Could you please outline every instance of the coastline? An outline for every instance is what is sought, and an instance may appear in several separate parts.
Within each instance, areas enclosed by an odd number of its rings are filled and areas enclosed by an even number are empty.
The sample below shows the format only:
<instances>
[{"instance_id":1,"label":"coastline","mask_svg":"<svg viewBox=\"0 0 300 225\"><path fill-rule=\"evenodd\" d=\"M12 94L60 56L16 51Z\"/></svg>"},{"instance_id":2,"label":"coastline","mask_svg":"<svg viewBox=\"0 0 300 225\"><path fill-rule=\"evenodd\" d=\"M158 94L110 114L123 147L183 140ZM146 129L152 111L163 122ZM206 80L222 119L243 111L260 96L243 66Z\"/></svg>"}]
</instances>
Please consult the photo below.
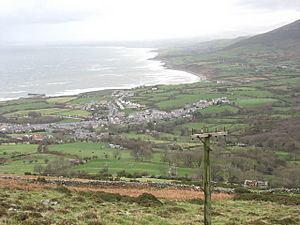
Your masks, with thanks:
<instances>
[{"instance_id":1,"label":"coastline","mask_svg":"<svg viewBox=\"0 0 300 225\"><path fill-rule=\"evenodd\" d=\"M177 66L171 63L167 58L163 57L160 56L159 50L157 47L156 49L152 51L156 53L156 56L152 58L148 59L150 60L157 61L162 63L164 68L168 70L173 70L185 72L191 74L200 78L199 82L207 80L207 78L204 74L193 71L183 67Z\"/></svg>"},{"instance_id":2,"label":"coastline","mask_svg":"<svg viewBox=\"0 0 300 225\"><path fill-rule=\"evenodd\" d=\"M197 79L191 79L191 81L174 83L166 82L162 80L158 82L156 83L158 84L139 84L123 86L102 87L88 88L65 90L54 94L46 95L45 98L50 98L70 96L78 96L81 94L94 92L108 90L128 90L143 86L148 87L159 85L173 85L193 83L201 82L202 81L207 79L201 74L195 73L195 72L180 68L177 68L169 63L166 59L161 59L159 56L159 49L155 48L144 48L151 52L155 53L155 56L149 57L145 59L151 63L156 62L167 72L168 70L172 72L176 72L180 73L181 72L189 74L197 77ZM3 103L15 100L22 99L32 99L33 97L27 95L25 96L16 97L0 98L0 102Z\"/></svg>"},{"instance_id":3,"label":"coastline","mask_svg":"<svg viewBox=\"0 0 300 225\"><path fill-rule=\"evenodd\" d=\"M165 58L159 58L158 56L157 60L164 63L164 67L167 69L172 70L181 71L192 74L200 78L200 82L201 81L207 80L207 77L203 74L201 74L197 72L190 70L189 69L174 65L169 61Z\"/></svg>"},{"instance_id":4,"label":"coastline","mask_svg":"<svg viewBox=\"0 0 300 225\"><path fill-rule=\"evenodd\" d=\"M194 69L186 68L190 66L191 68L191 65L185 64L181 66L175 65L166 57L164 57L160 56L159 49L156 49L157 55L152 59L155 60L162 62L164 67L167 69L181 71L189 73L200 78L200 82L209 80L209 78L213 77L213 72L211 71L208 73L204 71L206 70L198 68L196 70L196 66ZM201 73L198 71L201 70Z\"/></svg>"}]
</instances>

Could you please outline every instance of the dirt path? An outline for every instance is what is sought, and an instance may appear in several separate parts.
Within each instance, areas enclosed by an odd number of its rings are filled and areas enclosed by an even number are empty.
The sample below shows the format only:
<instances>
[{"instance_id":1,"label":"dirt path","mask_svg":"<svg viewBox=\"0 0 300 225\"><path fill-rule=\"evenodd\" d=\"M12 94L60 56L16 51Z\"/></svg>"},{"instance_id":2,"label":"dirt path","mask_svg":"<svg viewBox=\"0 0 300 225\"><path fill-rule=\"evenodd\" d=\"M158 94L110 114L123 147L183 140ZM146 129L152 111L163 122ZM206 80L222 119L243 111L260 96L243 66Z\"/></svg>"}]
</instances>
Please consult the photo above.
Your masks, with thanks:
<instances>
[{"instance_id":1,"label":"dirt path","mask_svg":"<svg viewBox=\"0 0 300 225\"><path fill-rule=\"evenodd\" d=\"M203 192L191 189L162 188L146 187L122 187L108 186L102 187L95 186L77 185L75 186L68 186L67 188L74 191L84 191L103 192L116 193L129 196L136 197L144 193L150 193L158 198L172 200L185 200L199 198L203 200L204 196ZM9 188L16 188L26 190L39 189L50 188L54 188L58 185L52 184L33 183L29 181L38 178L33 176L26 176L6 175L8 174L2 175L0 173L0 188L8 187ZM229 199L233 198L233 195L226 194L222 193L215 193L211 196L213 200L218 200ZM91 180L79 179L74 179L82 182L88 182ZM47 177L47 180L55 179L59 178ZM7 177L11 177L13 179L7 179Z\"/></svg>"}]
</instances>

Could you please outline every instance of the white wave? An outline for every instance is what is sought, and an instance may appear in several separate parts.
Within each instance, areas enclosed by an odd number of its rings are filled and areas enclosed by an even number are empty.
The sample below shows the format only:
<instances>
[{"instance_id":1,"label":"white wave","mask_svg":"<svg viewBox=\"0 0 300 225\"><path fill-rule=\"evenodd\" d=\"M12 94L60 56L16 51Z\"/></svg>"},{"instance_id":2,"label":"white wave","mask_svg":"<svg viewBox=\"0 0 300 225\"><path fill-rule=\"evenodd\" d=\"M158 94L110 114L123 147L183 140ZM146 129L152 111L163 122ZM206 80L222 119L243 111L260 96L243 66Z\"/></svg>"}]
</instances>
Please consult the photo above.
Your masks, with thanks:
<instances>
[{"instance_id":1,"label":"white wave","mask_svg":"<svg viewBox=\"0 0 300 225\"><path fill-rule=\"evenodd\" d=\"M106 48L113 48L118 49L112 53L117 55L111 55L107 58L101 58L95 62L94 59L90 61L86 61L82 64L72 64L71 67L66 66L60 77L53 77L52 81L47 80L47 70L38 71L33 74L35 76L28 76L25 82L14 84L12 90L8 90L10 87L4 87L4 93L0 95L2 101L8 100L12 98L3 98L9 96L15 97L25 96L24 91L20 92L18 91L28 89L33 90L40 89L44 86L44 92L48 95L58 96L61 95L75 95L81 93L109 89L126 89L144 85L146 86L160 84L177 84L197 82L204 79L187 72L167 69L161 61L152 59L158 54L154 48L137 48L115 47L103 47ZM122 55L126 55L135 57L130 58L127 68L122 62L119 66L115 63L103 62L104 61L110 61L123 60ZM55 67L50 69L50 73L53 69L57 70L56 65L61 66L58 64L49 64L44 64L45 67ZM82 76L78 76L78 72L83 71L93 71L94 73L83 72ZM111 87L100 86L105 84ZM91 79L92 84L88 83ZM72 76L74 71L74 79ZM68 87L64 85L68 83ZM82 85L78 86L77 87L78 83ZM133 64L135 60L137 63ZM38 80L40 76L42 79ZM84 82L80 83L83 79ZM6 93L12 93L9 95ZM115 78L120 77L121 79Z\"/></svg>"},{"instance_id":2,"label":"white wave","mask_svg":"<svg viewBox=\"0 0 300 225\"><path fill-rule=\"evenodd\" d=\"M105 71L110 69L108 68L89 68L86 70L94 72L95 71Z\"/></svg>"},{"instance_id":3,"label":"white wave","mask_svg":"<svg viewBox=\"0 0 300 225\"><path fill-rule=\"evenodd\" d=\"M27 85L23 84L19 84L21 85L17 85L17 87L28 87L32 85L29 85L25 84Z\"/></svg>"},{"instance_id":4,"label":"white wave","mask_svg":"<svg viewBox=\"0 0 300 225\"><path fill-rule=\"evenodd\" d=\"M56 82L50 82L46 84L48 85L63 85L68 83L69 82L58 81Z\"/></svg>"},{"instance_id":5,"label":"white wave","mask_svg":"<svg viewBox=\"0 0 300 225\"><path fill-rule=\"evenodd\" d=\"M124 85L124 86L106 87L93 88L77 89L66 90L61 92L59 92L53 95L48 95L51 96L62 96L77 95L81 93L84 93L98 91L102 90L117 89L130 89L138 86L136 85Z\"/></svg>"},{"instance_id":6,"label":"white wave","mask_svg":"<svg viewBox=\"0 0 300 225\"><path fill-rule=\"evenodd\" d=\"M88 69L86 70L91 71L105 71L113 69L111 67L103 66L99 64L93 64L95 65L90 65Z\"/></svg>"},{"instance_id":7,"label":"white wave","mask_svg":"<svg viewBox=\"0 0 300 225\"><path fill-rule=\"evenodd\" d=\"M104 60L106 61L110 61L108 62L113 61L118 61L120 59L116 58L108 58L106 59Z\"/></svg>"},{"instance_id":8,"label":"white wave","mask_svg":"<svg viewBox=\"0 0 300 225\"><path fill-rule=\"evenodd\" d=\"M16 98L0 98L0 102L7 101L9 101L19 99L19 97L14 97Z\"/></svg>"},{"instance_id":9,"label":"white wave","mask_svg":"<svg viewBox=\"0 0 300 225\"><path fill-rule=\"evenodd\" d=\"M9 92L12 94L26 93L26 91L11 91L13 92Z\"/></svg>"}]
</instances>

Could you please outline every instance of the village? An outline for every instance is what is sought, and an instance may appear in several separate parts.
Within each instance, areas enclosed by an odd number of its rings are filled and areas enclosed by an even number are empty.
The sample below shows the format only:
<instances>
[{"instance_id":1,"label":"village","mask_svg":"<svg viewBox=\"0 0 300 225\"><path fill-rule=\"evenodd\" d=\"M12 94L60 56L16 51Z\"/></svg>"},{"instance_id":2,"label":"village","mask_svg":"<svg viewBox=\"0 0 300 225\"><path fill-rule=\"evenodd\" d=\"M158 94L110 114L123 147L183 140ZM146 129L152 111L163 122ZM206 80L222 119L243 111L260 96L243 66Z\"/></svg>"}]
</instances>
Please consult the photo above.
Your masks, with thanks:
<instances>
[{"instance_id":1,"label":"village","mask_svg":"<svg viewBox=\"0 0 300 225\"><path fill-rule=\"evenodd\" d=\"M204 100L200 100L192 104L188 104L181 108L168 111L159 110L154 108L150 108L140 104L132 102L128 99L134 96L134 91L114 91L111 96L111 100L106 102L90 102L82 105L81 109L92 113L92 116L80 122L56 123L32 124L0 123L0 134L17 134L13 140L17 142L40 141L44 139L51 139L52 137L51 133L63 132L76 140L85 139L91 139L100 140L108 135L107 131L99 134L93 131L93 129L112 126L115 125L133 125L146 124L150 122L157 123L155 122L174 120L180 118L191 118L194 112L208 107L214 105L219 105L230 104L230 100L226 97ZM30 133L38 132L40 131L48 133L44 138L42 134L27 134ZM124 112L127 108L133 111L128 114Z\"/></svg>"}]
</instances>

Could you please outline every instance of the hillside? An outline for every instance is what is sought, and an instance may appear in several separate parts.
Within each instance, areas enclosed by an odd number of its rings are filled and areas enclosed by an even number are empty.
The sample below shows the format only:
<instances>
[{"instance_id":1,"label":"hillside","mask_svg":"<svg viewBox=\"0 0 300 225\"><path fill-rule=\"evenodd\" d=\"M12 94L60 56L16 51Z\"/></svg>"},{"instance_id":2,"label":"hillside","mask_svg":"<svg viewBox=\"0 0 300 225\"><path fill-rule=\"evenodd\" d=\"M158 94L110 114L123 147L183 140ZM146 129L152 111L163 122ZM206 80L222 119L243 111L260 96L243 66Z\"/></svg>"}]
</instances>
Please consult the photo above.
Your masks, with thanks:
<instances>
[{"instance_id":1,"label":"hillside","mask_svg":"<svg viewBox=\"0 0 300 225\"><path fill-rule=\"evenodd\" d=\"M205 125L211 130L227 129L229 134L226 140L222 139L212 142L212 179L217 182L241 184L247 179L259 179L267 181L271 187L300 187L300 106L300 90L299 86L300 58L290 57L279 49L263 47L257 48L244 46L227 49L233 42L225 40L204 45L163 49L159 57L165 57L171 67L175 67L206 75L210 81L177 85L160 85L153 87L141 87L130 90L107 90L81 94L76 96L41 98L28 98L5 102L0 104L0 143L0 159L1 173L28 174L62 176L95 179L107 179L149 181L179 182L190 184L199 184L202 172L201 161L203 157L199 149L199 140L191 140L191 129L202 129Z\"/></svg>"},{"instance_id":2,"label":"hillside","mask_svg":"<svg viewBox=\"0 0 300 225\"><path fill-rule=\"evenodd\" d=\"M108 193L87 189L72 189L71 187L59 186L55 186L47 187L40 183L35 184L23 182L22 183L16 182L12 183L0 181L3 188L0 188L0 224L22 225L37 224L41 225L46 224L66 225L70 224L75 225L132 225L136 224L145 225L164 225L203 224L203 200L199 198L178 200L175 201L167 199L168 195L165 195L166 198L157 198L150 194L142 194L138 196L129 196L117 193ZM230 225L234 224L247 225L262 225L267 224L282 225L284 224L295 225L299 224L300 218L298 210L296 205L299 201L299 197L286 195L286 196L271 194L260 195L256 194L245 194L241 195L231 195L229 199L214 200L213 217L213 224L219 224ZM131 191L126 188L119 191Z\"/></svg>"},{"instance_id":3,"label":"hillside","mask_svg":"<svg viewBox=\"0 0 300 225\"><path fill-rule=\"evenodd\" d=\"M223 41L221 46L219 41L210 42L209 51L204 51L203 48L199 48L199 44L191 46L187 48L170 48L160 49L158 59L165 61L167 66L172 68L179 69L206 76L211 79L217 79L229 75L231 78L236 76L240 77L246 75L264 76L269 74L274 70L281 68L289 69L289 72L297 72L300 58L300 20L266 33L257 35L249 38L243 38Z\"/></svg>"},{"instance_id":4,"label":"hillside","mask_svg":"<svg viewBox=\"0 0 300 225\"><path fill-rule=\"evenodd\" d=\"M298 131L300 127L300 103L299 99L300 93L299 85L300 81L300 20L267 33L258 35L232 43L210 52L197 51L196 45L193 51L184 48L180 53L177 49L161 49L159 58L164 61L169 67L179 69L206 76L210 85L216 85L216 92L221 89L233 101L235 106L238 106L239 110L233 117L216 115L212 118L236 118L229 123L235 123L236 119L249 124L249 128L240 128L238 138L241 143L245 143L249 145L262 146L262 148L259 152L269 149L279 156L282 153L277 150L285 148L285 153L299 152L300 144ZM299 167L295 159L290 158L286 164L288 170L295 166ZM281 169L280 160L275 160L274 165L279 166L271 174L277 169L280 174ZM251 104L251 102L257 102L262 100L266 102L261 104ZM275 95L278 101L271 102ZM265 165L269 163L269 159L261 164ZM280 115L283 111L286 112L285 116ZM204 119L208 120L208 115L204 115ZM285 174L294 174L291 171Z\"/></svg>"},{"instance_id":5,"label":"hillside","mask_svg":"<svg viewBox=\"0 0 300 225\"><path fill-rule=\"evenodd\" d=\"M274 47L286 50L291 50L294 54L299 55L300 53L300 20L297 20L297 21L274 30L269 32L245 39L233 44L228 46L223 49L226 50L242 47L251 47L255 46L270 47Z\"/></svg>"}]
</instances>

